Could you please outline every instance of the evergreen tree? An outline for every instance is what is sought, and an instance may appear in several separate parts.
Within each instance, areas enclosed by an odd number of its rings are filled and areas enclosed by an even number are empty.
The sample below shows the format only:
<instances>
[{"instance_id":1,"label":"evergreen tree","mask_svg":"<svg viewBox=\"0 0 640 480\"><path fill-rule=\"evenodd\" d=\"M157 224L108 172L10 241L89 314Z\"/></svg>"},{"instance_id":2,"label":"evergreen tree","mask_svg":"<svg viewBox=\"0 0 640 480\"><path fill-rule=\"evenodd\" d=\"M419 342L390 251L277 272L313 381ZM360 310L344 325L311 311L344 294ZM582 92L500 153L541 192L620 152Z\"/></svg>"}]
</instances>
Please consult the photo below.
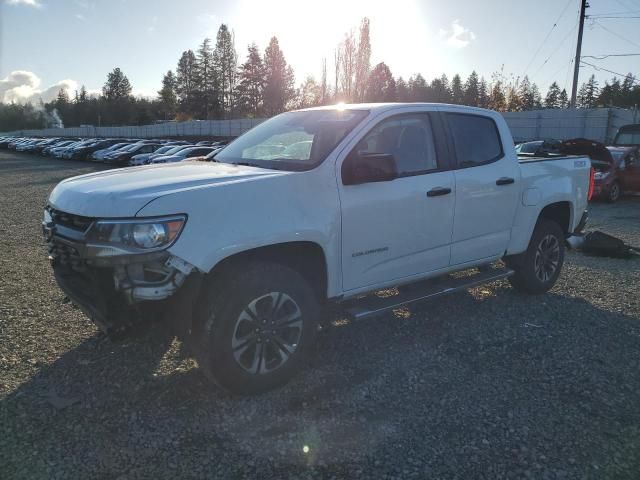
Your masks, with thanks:
<instances>
[{"instance_id":1,"label":"evergreen tree","mask_svg":"<svg viewBox=\"0 0 640 480\"><path fill-rule=\"evenodd\" d=\"M265 75L264 102L266 115L275 115L285 111L290 100L292 100L295 94L295 90L293 86L294 76L292 68L288 66L283 53L280 48L276 37L272 37L265 51L264 59Z\"/></svg>"},{"instance_id":2,"label":"evergreen tree","mask_svg":"<svg viewBox=\"0 0 640 480\"><path fill-rule=\"evenodd\" d=\"M361 102L367 93L369 79L370 67L371 46L370 41L370 20L366 17L362 19L360 27L358 44L355 63L355 93L354 97L355 101Z\"/></svg>"},{"instance_id":3,"label":"evergreen tree","mask_svg":"<svg viewBox=\"0 0 640 480\"><path fill-rule=\"evenodd\" d=\"M447 77L444 73L440 78L433 79L430 85L430 96L429 101L444 103L452 103L452 94Z\"/></svg>"},{"instance_id":4,"label":"evergreen tree","mask_svg":"<svg viewBox=\"0 0 640 480\"><path fill-rule=\"evenodd\" d=\"M194 114L194 104L196 99L197 71L197 63L195 54L191 49L183 52L179 60L176 72L176 91L180 105L184 113L189 114Z\"/></svg>"},{"instance_id":5,"label":"evergreen tree","mask_svg":"<svg viewBox=\"0 0 640 480\"><path fill-rule=\"evenodd\" d=\"M593 108L597 105L597 101L599 93L598 83L595 78L595 75L592 75L586 83L583 83L577 94L577 101L578 105L582 108Z\"/></svg>"},{"instance_id":6,"label":"evergreen tree","mask_svg":"<svg viewBox=\"0 0 640 480\"><path fill-rule=\"evenodd\" d=\"M242 113L257 117L263 114L263 95L266 82L265 77L265 69L258 48L254 43L248 47L248 54L245 63L240 67L239 78L239 83L236 91L237 105L237 109Z\"/></svg>"},{"instance_id":7,"label":"evergreen tree","mask_svg":"<svg viewBox=\"0 0 640 480\"><path fill-rule=\"evenodd\" d=\"M527 75L525 75L519 85L518 92L518 96L520 101L519 110L532 110L534 107L534 94L531 83Z\"/></svg>"},{"instance_id":8,"label":"evergreen tree","mask_svg":"<svg viewBox=\"0 0 640 480\"><path fill-rule=\"evenodd\" d=\"M107 100L112 100L127 99L131 97L132 88L128 79L121 70L122 69L116 67L113 71L108 74L107 79L102 89L103 95Z\"/></svg>"},{"instance_id":9,"label":"evergreen tree","mask_svg":"<svg viewBox=\"0 0 640 480\"><path fill-rule=\"evenodd\" d=\"M635 84L635 77L630 72L624 79L622 83L620 95L620 106L633 107L637 105L638 101L637 93L639 88Z\"/></svg>"},{"instance_id":10,"label":"evergreen tree","mask_svg":"<svg viewBox=\"0 0 640 480\"><path fill-rule=\"evenodd\" d=\"M560 94L559 102L560 108L568 108L569 104L569 101L566 89L563 88Z\"/></svg>"},{"instance_id":11,"label":"evergreen tree","mask_svg":"<svg viewBox=\"0 0 640 480\"><path fill-rule=\"evenodd\" d=\"M396 100L396 84L392 74L387 65L383 63L378 63L371 72L367 84L366 95L365 99L369 102L392 102Z\"/></svg>"},{"instance_id":12,"label":"evergreen tree","mask_svg":"<svg viewBox=\"0 0 640 480\"><path fill-rule=\"evenodd\" d=\"M87 102L89 98L88 97L88 93L86 89L85 85L82 85L78 96L78 103L80 103Z\"/></svg>"},{"instance_id":13,"label":"evergreen tree","mask_svg":"<svg viewBox=\"0 0 640 480\"><path fill-rule=\"evenodd\" d=\"M484 77L481 77L479 86L478 101L478 106L482 108L488 108L489 100L489 92L487 83Z\"/></svg>"},{"instance_id":14,"label":"evergreen tree","mask_svg":"<svg viewBox=\"0 0 640 480\"><path fill-rule=\"evenodd\" d=\"M469 76L464 86L463 103L469 106L479 106L479 101L480 87L478 75L474 70Z\"/></svg>"},{"instance_id":15,"label":"evergreen tree","mask_svg":"<svg viewBox=\"0 0 640 480\"><path fill-rule=\"evenodd\" d=\"M411 100L409 88L406 81L400 76L396 81L396 88L397 100L400 102L410 102Z\"/></svg>"},{"instance_id":16,"label":"evergreen tree","mask_svg":"<svg viewBox=\"0 0 640 480\"><path fill-rule=\"evenodd\" d=\"M533 109L540 109L543 107L542 98L538 86L534 83L532 83L531 88L531 94Z\"/></svg>"},{"instance_id":17,"label":"evergreen tree","mask_svg":"<svg viewBox=\"0 0 640 480\"><path fill-rule=\"evenodd\" d=\"M507 87L506 100L506 111L517 111L522 110L522 102L519 93L518 86L517 82L512 84Z\"/></svg>"},{"instance_id":18,"label":"evergreen tree","mask_svg":"<svg viewBox=\"0 0 640 480\"><path fill-rule=\"evenodd\" d=\"M223 113L228 114L234 110L234 100L235 96L234 91L236 87L237 79L237 53L235 47L234 38L233 34L225 24L221 24L218 30L214 55L216 69L219 75L219 103L222 109Z\"/></svg>"},{"instance_id":19,"label":"evergreen tree","mask_svg":"<svg viewBox=\"0 0 640 480\"><path fill-rule=\"evenodd\" d=\"M457 104L462 104L464 101L464 91L462 83L461 78L458 74L455 74L451 82L451 87L452 103Z\"/></svg>"},{"instance_id":20,"label":"evergreen tree","mask_svg":"<svg viewBox=\"0 0 640 480\"><path fill-rule=\"evenodd\" d=\"M70 101L69 95L66 89L65 88L61 88L58 92L56 100L56 104L60 107L65 107L69 105Z\"/></svg>"},{"instance_id":21,"label":"evergreen tree","mask_svg":"<svg viewBox=\"0 0 640 480\"><path fill-rule=\"evenodd\" d=\"M170 69L164 76L162 82L162 87L160 91L158 91L158 96L161 104L165 119L173 118L176 112L177 102L176 86L177 82L175 76Z\"/></svg>"},{"instance_id":22,"label":"evergreen tree","mask_svg":"<svg viewBox=\"0 0 640 480\"><path fill-rule=\"evenodd\" d=\"M547 94L545 98L545 107L553 109L559 108L561 107L560 102L560 98L561 92L557 83L554 81L550 86L548 90Z\"/></svg>"},{"instance_id":23,"label":"evergreen tree","mask_svg":"<svg viewBox=\"0 0 640 480\"><path fill-rule=\"evenodd\" d=\"M199 47L196 54L196 61L194 73L194 91L197 96L197 113L199 117L207 119L213 118L218 106L217 92L218 78L218 73L214 67L214 61L213 52L210 38L205 38Z\"/></svg>"},{"instance_id":24,"label":"evergreen tree","mask_svg":"<svg viewBox=\"0 0 640 480\"><path fill-rule=\"evenodd\" d=\"M408 84L410 101L415 102L426 102L430 101L429 88L428 84L424 78L420 73L416 75L411 77Z\"/></svg>"},{"instance_id":25,"label":"evergreen tree","mask_svg":"<svg viewBox=\"0 0 640 480\"><path fill-rule=\"evenodd\" d=\"M494 82L492 86L488 101L488 108L498 111L502 112L507 110L507 103L502 81L494 79Z\"/></svg>"}]
</instances>

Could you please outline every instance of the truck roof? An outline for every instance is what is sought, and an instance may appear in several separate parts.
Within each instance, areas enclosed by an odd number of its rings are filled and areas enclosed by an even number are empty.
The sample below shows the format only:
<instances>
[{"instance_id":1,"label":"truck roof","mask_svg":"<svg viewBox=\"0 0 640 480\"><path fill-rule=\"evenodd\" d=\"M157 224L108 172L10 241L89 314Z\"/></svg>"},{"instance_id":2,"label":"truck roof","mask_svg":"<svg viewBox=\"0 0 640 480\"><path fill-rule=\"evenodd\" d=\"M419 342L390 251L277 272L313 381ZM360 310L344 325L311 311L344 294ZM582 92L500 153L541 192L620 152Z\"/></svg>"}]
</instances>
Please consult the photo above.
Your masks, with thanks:
<instances>
[{"instance_id":1,"label":"truck roof","mask_svg":"<svg viewBox=\"0 0 640 480\"><path fill-rule=\"evenodd\" d=\"M336 104L302 109L299 111L328 110L334 110L338 109L351 110L368 110L372 112L378 113L405 107L414 107L418 106L431 107L445 107L454 110L463 110L480 113L486 113L496 114L491 110L475 107L454 104L426 102L390 102L388 103L362 103L352 104L338 103Z\"/></svg>"}]
</instances>

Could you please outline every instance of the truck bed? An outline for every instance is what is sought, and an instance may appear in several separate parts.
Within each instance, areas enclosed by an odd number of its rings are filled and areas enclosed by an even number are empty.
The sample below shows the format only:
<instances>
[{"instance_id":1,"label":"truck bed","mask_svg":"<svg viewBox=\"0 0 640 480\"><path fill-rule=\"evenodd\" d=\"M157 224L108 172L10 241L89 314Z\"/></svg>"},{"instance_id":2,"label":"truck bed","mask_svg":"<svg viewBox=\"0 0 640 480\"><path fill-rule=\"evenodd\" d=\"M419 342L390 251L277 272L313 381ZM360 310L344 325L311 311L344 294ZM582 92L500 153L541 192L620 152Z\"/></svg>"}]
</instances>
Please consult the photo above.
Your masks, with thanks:
<instances>
[{"instance_id":1,"label":"truck bed","mask_svg":"<svg viewBox=\"0 0 640 480\"><path fill-rule=\"evenodd\" d=\"M553 154L549 154L539 155L522 153L517 156L519 162L522 163L541 162L545 161L560 160L575 158L585 158L582 156L573 155Z\"/></svg>"}]
</instances>

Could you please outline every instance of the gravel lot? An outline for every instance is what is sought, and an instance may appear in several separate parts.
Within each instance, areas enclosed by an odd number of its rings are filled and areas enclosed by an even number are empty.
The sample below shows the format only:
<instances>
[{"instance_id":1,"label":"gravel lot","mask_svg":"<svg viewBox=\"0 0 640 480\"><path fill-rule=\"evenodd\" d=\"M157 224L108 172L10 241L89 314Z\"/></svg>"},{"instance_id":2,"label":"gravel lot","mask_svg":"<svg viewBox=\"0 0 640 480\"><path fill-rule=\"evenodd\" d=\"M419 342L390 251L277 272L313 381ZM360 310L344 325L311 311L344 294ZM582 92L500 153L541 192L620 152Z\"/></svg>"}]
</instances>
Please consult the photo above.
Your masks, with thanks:
<instances>
[{"instance_id":1,"label":"gravel lot","mask_svg":"<svg viewBox=\"0 0 640 480\"><path fill-rule=\"evenodd\" d=\"M605 259L570 253L558 285L549 294L535 298L517 293L503 281L357 323L330 317L311 365L284 389L253 398L233 398L210 386L176 341L160 328L144 337L113 344L99 335L95 327L68 302L53 281L38 226L46 197L56 183L66 177L97 170L98 166L2 152L0 159L0 477L5 478L461 478L593 478L638 479L640 475L640 260ZM640 196L613 205L593 204L591 224L640 246Z\"/></svg>"}]
</instances>

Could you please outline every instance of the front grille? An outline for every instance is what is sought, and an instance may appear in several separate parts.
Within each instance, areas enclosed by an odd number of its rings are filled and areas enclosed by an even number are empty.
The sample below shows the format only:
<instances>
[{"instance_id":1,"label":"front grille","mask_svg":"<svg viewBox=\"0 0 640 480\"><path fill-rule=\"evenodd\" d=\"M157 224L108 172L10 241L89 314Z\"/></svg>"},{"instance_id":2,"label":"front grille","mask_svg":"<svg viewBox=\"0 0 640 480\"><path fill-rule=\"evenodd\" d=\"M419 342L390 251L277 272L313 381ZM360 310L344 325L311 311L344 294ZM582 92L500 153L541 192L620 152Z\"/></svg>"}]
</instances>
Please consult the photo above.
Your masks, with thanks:
<instances>
[{"instance_id":1,"label":"front grille","mask_svg":"<svg viewBox=\"0 0 640 480\"><path fill-rule=\"evenodd\" d=\"M60 225L74 230L83 232L86 231L94 220L93 218L70 214L47 206L47 209L52 218L52 222L56 225Z\"/></svg>"},{"instance_id":2,"label":"front grille","mask_svg":"<svg viewBox=\"0 0 640 480\"><path fill-rule=\"evenodd\" d=\"M60 266L76 270L83 270L84 266L79 252L75 247L53 240L47 244L49 256L55 266Z\"/></svg>"}]
</instances>

